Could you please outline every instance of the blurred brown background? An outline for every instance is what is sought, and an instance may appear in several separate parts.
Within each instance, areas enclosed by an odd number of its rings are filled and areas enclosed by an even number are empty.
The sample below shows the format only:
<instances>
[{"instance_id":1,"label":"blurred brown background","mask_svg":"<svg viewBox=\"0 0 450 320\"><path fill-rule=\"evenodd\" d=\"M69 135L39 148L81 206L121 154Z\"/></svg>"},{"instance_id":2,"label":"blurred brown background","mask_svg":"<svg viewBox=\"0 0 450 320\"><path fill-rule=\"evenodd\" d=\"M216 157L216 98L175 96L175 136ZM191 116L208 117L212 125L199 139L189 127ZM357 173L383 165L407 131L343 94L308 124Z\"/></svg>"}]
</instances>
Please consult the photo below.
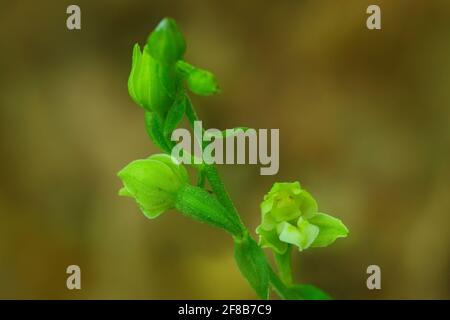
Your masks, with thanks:
<instances>
[{"instance_id":1,"label":"blurred brown background","mask_svg":"<svg viewBox=\"0 0 450 320\"><path fill-rule=\"evenodd\" d=\"M280 173L276 176L259 176L259 166L220 166L220 170L230 192L247 225L253 230L259 222L258 204L274 182L298 180L316 197L322 210L343 219L351 231L350 237L324 249L311 249L294 258L297 281L316 284L336 298L450 298L450 167L450 2L445 0L335 1L185 1L19 1L1 1L0 26L0 298L256 298L233 262L231 239L225 234L172 212L152 221L145 218L131 200L117 196L120 183L115 173L132 160L158 152L148 139L143 126L143 112L128 98L127 83L133 42L144 43L148 34L163 16L174 16L188 41L187 61L213 71L221 82L221 96L193 99L206 125L217 128L244 126L256 128L280 128ZM368 31L365 25L367 5L380 4L382 11L382 31ZM366 267L372 263L382 267L382 290L376 292L366 289ZM82 9L82 31L66 30L67 5L77 3ZM79 264L82 271L82 291L66 290L66 266Z\"/></svg>"}]
</instances>

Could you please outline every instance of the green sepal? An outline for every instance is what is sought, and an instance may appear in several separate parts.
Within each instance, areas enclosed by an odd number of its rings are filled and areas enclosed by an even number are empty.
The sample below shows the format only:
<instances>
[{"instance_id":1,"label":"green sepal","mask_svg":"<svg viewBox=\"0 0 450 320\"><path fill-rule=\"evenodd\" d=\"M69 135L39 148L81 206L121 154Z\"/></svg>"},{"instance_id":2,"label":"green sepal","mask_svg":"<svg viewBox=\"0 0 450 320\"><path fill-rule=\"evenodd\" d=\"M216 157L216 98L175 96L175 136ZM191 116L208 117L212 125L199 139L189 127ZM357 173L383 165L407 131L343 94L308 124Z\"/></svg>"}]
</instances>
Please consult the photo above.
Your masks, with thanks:
<instances>
[{"instance_id":1,"label":"green sepal","mask_svg":"<svg viewBox=\"0 0 450 320\"><path fill-rule=\"evenodd\" d=\"M234 243L234 255L238 266L242 274L247 280L251 286L256 292L261 299L268 299L269 281L269 268L264 254L262 250L254 240L246 233L242 239L235 239Z\"/></svg>"},{"instance_id":2,"label":"green sepal","mask_svg":"<svg viewBox=\"0 0 450 320\"><path fill-rule=\"evenodd\" d=\"M344 225L342 221L336 218L326 214L322 213L317 213L308 219L310 223L318 227L320 231L318 235L312 243L310 247L325 247L333 243L337 238L347 237L348 233L348 228Z\"/></svg>"},{"instance_id":3,"label":"green sepal","mask_svg":"<svg viewBox=\"0 0 450 320\"><path fill-rule=\"evenodd\" d=\"M150 54L157 60L165 64L174 64L178 60L182 59L186 49L186 44L183 36L174 20L170 18L164 18L150 35L147 42Z\"/></svg>"}]
</instances>

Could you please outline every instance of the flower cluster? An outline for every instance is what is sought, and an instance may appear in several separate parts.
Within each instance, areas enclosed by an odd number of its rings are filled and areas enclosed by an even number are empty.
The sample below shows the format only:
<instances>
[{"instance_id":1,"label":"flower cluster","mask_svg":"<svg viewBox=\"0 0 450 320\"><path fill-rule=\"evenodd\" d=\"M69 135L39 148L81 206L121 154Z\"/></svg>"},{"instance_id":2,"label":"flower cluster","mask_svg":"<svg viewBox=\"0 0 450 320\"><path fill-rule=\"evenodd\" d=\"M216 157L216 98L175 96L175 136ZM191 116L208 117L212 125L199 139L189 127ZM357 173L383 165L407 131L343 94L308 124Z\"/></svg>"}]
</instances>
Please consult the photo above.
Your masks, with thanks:
<instances>
[{"instance_id":1,"label":"flower cluster","mask_svg":"<svg viewBox=\"0 0 450 320\"><path fill-rule=\"evenodd\" d=\"M151 139L165 154L156 154L147 158L133 161L119 171L118 176L124 184L118 194L134 199L145 216L151 219L156 218L168 210L175 209L185 216L221 229L233 236L235 260L242 274L248 281L260 298L267 300L270 286L284 299L326 299L330 297L315 286L304 284L298 285L293 282L290 255L292 246L296 246L301 251L311 247L323 247L333 243L338 238L347 236L348 230L340 220L318 211L318 206L313 197L296 182L290 183L275 183L261 204L262 221L257 230L260 240L258 245L242 222L214 166L210 164L192 165L197 172L197 185L191 185L187 170L179 161L168 155L174 149L170 137L185 115L194 131L197 118L196 112L187 95L187 89L198 95L206 96L218 93L220 90L213 73L194 66L183 60L187 45L173 18L164 18L150 35L143 49L136 43L133 49L132 66L128 81L128 90L132 99L145 110L145 127ZM278 271L278 275L274 273L261 247L268 247L273 250L274 258ZM206 180L213 191L206 189L205 184ZM203 154L205 146L201 144Z\"/></svg>"}]
</instances>

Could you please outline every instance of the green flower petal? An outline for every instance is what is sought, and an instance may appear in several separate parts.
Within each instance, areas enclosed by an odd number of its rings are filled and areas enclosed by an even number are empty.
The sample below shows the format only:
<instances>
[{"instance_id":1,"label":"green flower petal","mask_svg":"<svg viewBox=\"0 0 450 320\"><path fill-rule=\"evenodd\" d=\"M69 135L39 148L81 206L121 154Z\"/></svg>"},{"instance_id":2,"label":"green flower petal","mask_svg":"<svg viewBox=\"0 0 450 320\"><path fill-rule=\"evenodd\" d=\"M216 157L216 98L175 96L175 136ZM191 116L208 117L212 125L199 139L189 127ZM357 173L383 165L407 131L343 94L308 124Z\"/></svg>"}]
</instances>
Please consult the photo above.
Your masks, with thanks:
<instances>
[{"instance_id":1,"label":"green flower petal","mask_svg":"<svg viewBox=\"0 0 450 320\"><path fill-rule=\"evenodd\" d=\"M301 204L300 205L299 207L302 214L305 218L308 218L312 216L316 213L317 213L318 207L316 200L314 199L310 193L303 189L299 195L299 200L297 201Z\"/></svg>"},{"instance_id":2,"label":"green flower petal","mask_svg":"<svg viewBox=\"0 0 450 320\"><path fill-rule=\"evenodd\" d=\"M282 199L284 203L280 203L281 201L275 204L275 208L272 209L271 213L270 213L277 222L280 222L293 220L297 218L301 215L301 212L297 205L292 200L286 199Z\"/></svg>"},{"instance_id":3,"label":"green flower petal","mask_svg":"<svg viewBox=\"0 0 450 320\"><path fill-rule=\"evenodd\" d=\"M291 224L286 222L281 223L278 228L279 238L281 241L295 245L298 247L299 251L306 249L310 246L319 233L319 229L318 227L308 223L308 222L300 217L297 226Z\"/></svg>"},{"instance_id":4,"label":"green flower petal","mask_svg":"<svg viewBox=\"0 0 450 320\"><path fill-rule=\"evenodd\" d=\"M126 187L122 187L119 191L118 194L121 196L129 197L133 197L133 195L128 191Z\"/></svg>"},{"instance_id":5,"label":"green flower petal","mask_svg":"<svg viewBox=\"0 0 450 320\"><path fill-rule=\"evenodd\" d=\"M264 248L270 248L276 252L280 254L284 254L286 251L288 247L287 243L282 242L279 238L277 233L275 229L270 231L265 230L260 227L256 228L256 233L260 236L259 239L259 245Z\"/></svg>"},{"instance_id":6,"label":"green flower petal","mask_svg":"<svg viewBox=\"0 0 450 320\"><path fill-rule=\"evenodd\" d=\"M156 160L161 162L165 164L171 169L174 174L176 174L181 181L185 181L187 182L189 180L187 171L180 161L179 161L175 158L167 154L157 154L150 156L149 159Z\"/></svg>"},{"instance_id":7,"label":"green flower petal","mask_svg":"<svg viewBox=\"0 0 450 320\"><path fill-rule=\"evenodd\" d=\"M264 215L270 211L272 209L274 201L272 200L274 199L267 199L262 202L260 206L262 215Z\"/></svg>"},{"instance_id":8,"label":"green flower petal","mask_svg":"<svg viewBox=\"0 0 450 320\"><path fill-rule=\"evenodd\" d=\"M300 232L304 237L303 242L301 248L299 245L299 250L301 251L305 249L310 247L313 242L317 237L318 236L320 231L318 226L315 225L308 222L307 220L300 217L298 220L297 225L298 229Z\"/></svg>"},{"instance_id":9,"label":"green flower petal","mask_svg":"<svg viewBox=\"0 0 450 320\"><path fill-rule=\"evenodd\" d=\"M276 227L277 223L277 221L273 218L271 214L267 214L263 216L262 221L260 227L265 230L268 231L272 230Z\"/></svg>"},{"instance_id":10,"label":"green flower petal","mask_svg":"<svg viewBox=\"0 0 450 320\"><path fill-rule=\"evenodd\" d=\"M311 223L319 227L320 231L319 235L317 237L312 244L312 247L325 247L329 245L334 242L337 238L346 237L348 234L348 230L346 226L342 222L342 221L329 215L323 213L319 213L307 220Z\"/></svg>"},{"instance_id":11,"label":"green flower petal","mask_svg":"<svg viewBox=\"0 0 450 320\"><path fill-rule=\"evenodd\" d=\"M277 231L279 235L279 239L283 242L295 245L301 247L303 242L304 237L298 229L294 226L287 222L281 222L277 227Z\"/></svg>"}]
</instances>

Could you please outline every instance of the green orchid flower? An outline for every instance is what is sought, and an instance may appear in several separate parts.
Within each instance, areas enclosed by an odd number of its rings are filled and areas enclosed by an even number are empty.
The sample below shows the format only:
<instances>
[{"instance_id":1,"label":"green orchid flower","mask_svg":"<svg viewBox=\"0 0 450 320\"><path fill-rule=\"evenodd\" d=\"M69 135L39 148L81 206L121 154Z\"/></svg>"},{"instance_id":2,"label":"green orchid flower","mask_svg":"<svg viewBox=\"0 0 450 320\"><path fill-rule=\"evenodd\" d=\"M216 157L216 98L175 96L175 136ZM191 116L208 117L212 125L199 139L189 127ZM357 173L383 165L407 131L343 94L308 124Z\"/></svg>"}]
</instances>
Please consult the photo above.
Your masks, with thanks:
<instances>
[{"instance_id":1,"label":"green orchid flower","mask_svg":"<svg viewBox=\"0 0 450 320\"><path fill-rule=\"evenodd\" d=\"M118 177L122 180L124 187L119 191L119 195L126 196L134 198L144 215L151 219L156 218L164 212L174 207L178 193L182 187L188 183L188 175L186 170L177 160L166 154L155 154L146 159L136 160L130 163L118 173Z\"/></svg>"},{"instance_id":2,"label":"green orchid flower","mask_svg":"<svg viewBox=\"0 0 450 320\"><path fill-rule=\"evenodd\" d=\"M324 247L329 245L334 242L337 238L346 237L348 233L346 226L338 219L326 214L318 212L317 202L306 190L302 189L299 182L291 183L275 183L261 204L262 222L257 228L256 231L260 238L260 246L273 249L278 254L285 254L290 245L296 245L300 252L311 247Z\"/></svg>"},{"instance_id":3,"label":"green orchid flower","mask_svg":"<svg viewBox=\"0 0 450 320\"><path fill-rule=\"evenodd\" d=\"M119 191L119 195L133 198L136 202L145 216L151 219L156 218L169 209L177 209L184 214L189 217L200 221L223 229L235 236L242 236L243 228L239 220L233 217L229 217L227 210L222 206L218 200L203 189L189 184L188 174L183 165L174 158L166 154L155 154L146 159L136 160L129 164L118 173L118 177L122 180L124 187Z\"/></svg>"}]
</instances>

